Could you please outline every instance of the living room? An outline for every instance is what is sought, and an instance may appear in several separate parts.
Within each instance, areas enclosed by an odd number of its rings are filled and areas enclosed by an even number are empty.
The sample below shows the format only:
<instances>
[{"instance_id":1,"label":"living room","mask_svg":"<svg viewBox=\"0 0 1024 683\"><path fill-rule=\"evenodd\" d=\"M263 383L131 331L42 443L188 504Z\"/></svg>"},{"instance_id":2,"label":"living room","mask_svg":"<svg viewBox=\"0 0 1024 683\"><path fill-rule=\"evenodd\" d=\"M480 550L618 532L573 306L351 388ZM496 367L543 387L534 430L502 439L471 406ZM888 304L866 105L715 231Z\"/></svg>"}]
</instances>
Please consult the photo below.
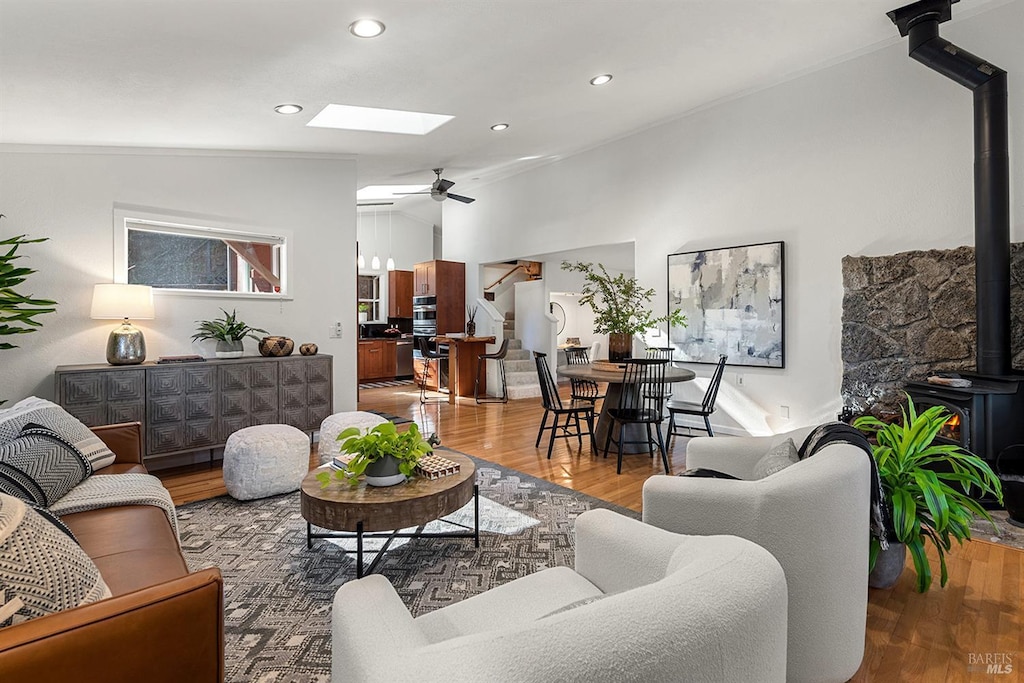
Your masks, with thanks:
<instances>
[{"instance_id":1,"label":"living room","mask_svg":"<svg viewBox=\"0 0 1024 683\"><path fill-rule=\"evenodd\" d=\"M693 17L667 3L640 3L639 33L614 50L617 3L598 3L598 9L527 3L543 10L533 24L514 13L522 33L503 50L489 44L498 30L488 11L465 1L412 9L408 3L378 3L370 10L388 25L379 42L351 37L346 28L356 14L339 12L337 32L303 44L303 35L332 15L321 5L306 14L266 2L235 36L238 52L212 50L208 81L200 68L202 56L242 11L235 4L156 3L132 12L115 2L60 3L0 1L0 122L0 238L24 233L49 240L23 250L36 274L28 282L32 293L59 301L58 312L4 354L3 396L11 403L28 396L54 399L54 367L101 362L111 323L89 319L93 284L113 281L113 211L123 207L162 211L180 220L231 219L256 229L291 233L289 297L272 300L156 296L155 319L141 322L152 357L212 352L189 341L197 323L227 307L257 327L317 346L333 359L333 411L373 408L416 420L412 397L356 396L355 247L359 229L356 192L369 182L401 184L432 180L430 168L442 166L474 204L409 199L412 213L439 214L444 244L437 257L466 263L466 292L481 291L480 264L601 245L633 242L636 278L656 291L651 309L666 311L668 254L777 240L786 242L786 367L758 368L726 369L724 382L764 409L766 428L775 434L832 420L844 409L842 331L844 316L843 259L973 245L972 114L968 92L907 57L907 44L885 14L899 3L835 3L835 13L807 6L803 40L795 32L799 11L783 2L715 11L697 2ZM363 98L348 104L445 111L426 94L450 88L453 103L474 99L474 88L457 84L480 64L506 78L518 58L524 71L491 106L473 109L478 132L461 128L434 143L406 143L403 136L327 131L303 125L360 74ZM1010 179L1024 177L1019 125L1022 102L1024 2L965 2L941 28L942 36L1009 72ZM428 412L420 425L457 449L490 460L504 434L491 405L472 416L461 406ZM307 73L293 89L288 77L296 65L276 53L251 74L240 55L279 31L288 51L310 58L323 86L316 92ZM579 86L547 102L522 96L523 80L551 78L562 61L580 66ZM261 118L235 117L217 91L234 89L234 78L259 82ZM543 449L531 449L535 427L524 414L507 426L529 442L507 466L544 479ZM423 64L387 56L388 40L403 36L402 12L425 33L417 41ZM408 72L415 96L393 102L370 88L381 69ZM474 17L482 28L460 55L446 52L444 21L470 27ZM571 34L589 50L550 58L559 25L571 17L583 24ZM555 131L601 123L610 120L602 134L555 151ZM956 651L1021 652L1001 626L985 631L1001 640ZM1010 241L1022 240L1020 193L1011 191ZM745 434L744 426L719 410L713 422L725 434ZM992 591L1004 601L1020 594L1009 571ZM342 56L322 57L326 44L359 41ZM299 116L281 116L272 107L289 101L307 107ZM673 450L673 472L683 468L685 440ZM593 88L586 79L607 70L613 81ZM789 50L770 38L774 31L807 51ZM638 481L659 471L645 462L633 472ZM647 111L641 124L623 117L626 108ZM700 52L702 29L712 35L707 59ZM340 339L328 334L334 321L344 321ZM146 68L120 74L133 57ZM664 95L657 90L694 92L694 98ZM183 75L165 82L152 75L176 71ZM276 142L266 148L252 142L262 135ZM140 35L157 48L143 55ZM207 22L181 16L208 11ZM643 71L646 90L632 85ZM275 57L290 66L273 71ZM710 367L691 367L704 379ZM475 444L474 428L487 435Z\"/></svg>"}]
</instances>

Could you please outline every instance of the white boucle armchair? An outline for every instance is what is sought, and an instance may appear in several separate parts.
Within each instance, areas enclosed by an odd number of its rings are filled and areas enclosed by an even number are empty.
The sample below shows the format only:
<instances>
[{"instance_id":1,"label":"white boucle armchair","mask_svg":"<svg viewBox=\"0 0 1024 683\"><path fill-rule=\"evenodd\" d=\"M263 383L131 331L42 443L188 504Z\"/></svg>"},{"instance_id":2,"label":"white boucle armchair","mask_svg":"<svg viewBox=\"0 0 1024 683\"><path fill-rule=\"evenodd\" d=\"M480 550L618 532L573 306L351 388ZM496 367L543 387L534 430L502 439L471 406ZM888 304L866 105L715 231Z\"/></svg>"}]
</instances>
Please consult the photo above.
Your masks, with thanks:
<instances>
[{"instance_id":1,"label":"white boucle armchair","mask_svg":"<svg viewBox=\"0 0 1024 683\"><path fill-rule=\"evenodd\" d=\"M673 534L606 510L584 512L576 521L576 571L566 567L549 568L414 619L387 579L377 574L344 584L336 593L333 610L332 681L382 682L580 682L785 681L786 653L786 587L781 567L767 551L743 539L732 537L696 537ZM595 596L601 598L552 615L555 610Z\"/></svg>"},{"instance_id":2,"label":"white boucle armchair","mask_svg":"<svg viewBox=\"0 0 1024 683\"><path fill-rule=\"evenodd\" d=\"M729 534L749 539L769 550L780 561L786 575L789 599L788 681L821 683L847 681L857 672L864 654L869 546L870 466L866 452L846 444L830 444L816 454L762 479L740 481L695 477L654 476L646 480L643 491L643 521L676 533L706 535ZM770 437L703 437L690 440L686 452L686 467L712 469L744 479L752 477L755 463L774 446L791 437L798 449L812 427Z\"/></svg>"}]
</instances>

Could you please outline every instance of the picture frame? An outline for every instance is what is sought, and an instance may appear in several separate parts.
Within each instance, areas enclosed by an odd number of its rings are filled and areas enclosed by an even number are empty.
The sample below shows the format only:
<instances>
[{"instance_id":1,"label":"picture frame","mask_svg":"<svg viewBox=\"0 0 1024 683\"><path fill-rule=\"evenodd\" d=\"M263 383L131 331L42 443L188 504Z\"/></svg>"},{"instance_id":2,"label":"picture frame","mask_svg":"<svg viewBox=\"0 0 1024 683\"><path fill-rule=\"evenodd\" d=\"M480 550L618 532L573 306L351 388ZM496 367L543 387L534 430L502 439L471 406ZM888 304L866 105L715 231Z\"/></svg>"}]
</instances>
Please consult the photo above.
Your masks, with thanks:
<instances>
[{"instance_id":1,"label":"picture frame","mask_svg":"<svg viewBox=\"0 0 1024 683\"><path fill-rule=\"evenodd\" d=\"M727 365L775 368L785 368L784 241L761 243L670 254L667 258L668 282L668 311L680 309L687 319L686 327L671 326L668 333L674 361L716 364L721 354L727 356Z\"/></svg>"}]
</instances>

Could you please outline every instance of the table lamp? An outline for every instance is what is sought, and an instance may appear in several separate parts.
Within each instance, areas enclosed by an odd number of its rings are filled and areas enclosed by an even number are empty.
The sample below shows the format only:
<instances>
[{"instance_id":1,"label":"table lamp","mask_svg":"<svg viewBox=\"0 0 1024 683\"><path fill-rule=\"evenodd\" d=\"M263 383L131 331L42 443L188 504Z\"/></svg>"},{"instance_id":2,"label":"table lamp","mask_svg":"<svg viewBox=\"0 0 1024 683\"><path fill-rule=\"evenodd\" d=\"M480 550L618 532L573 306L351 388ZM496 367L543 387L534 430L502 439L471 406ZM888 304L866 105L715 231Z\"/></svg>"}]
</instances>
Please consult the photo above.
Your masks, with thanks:
<instances>
[{"instance_id":1,"label":"table lamp","mask_svg":"<svg viewBox=\"0 0 1024 683\"><path fill-rule=\"evenodd\" d=\"M115 284L95 284L91 312L91 319L123 319L123 323L110 332L106 348L106 361L112 365L130 365L142 363L146 356L145 340L142 332L131 324L130 317L138 320L155 318L152 288L145 285Z\"/></svg>"}]
</instances>

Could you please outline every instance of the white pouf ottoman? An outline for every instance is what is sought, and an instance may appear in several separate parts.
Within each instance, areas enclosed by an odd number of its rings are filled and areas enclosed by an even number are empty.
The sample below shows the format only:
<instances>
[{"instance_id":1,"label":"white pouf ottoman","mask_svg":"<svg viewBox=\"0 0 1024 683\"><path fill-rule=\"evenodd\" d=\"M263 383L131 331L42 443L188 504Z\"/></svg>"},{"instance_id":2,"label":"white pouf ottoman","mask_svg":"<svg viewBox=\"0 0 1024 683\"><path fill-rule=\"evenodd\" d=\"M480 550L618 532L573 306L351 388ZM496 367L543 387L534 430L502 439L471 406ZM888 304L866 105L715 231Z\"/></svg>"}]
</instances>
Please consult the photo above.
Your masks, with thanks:
<instances>
[{"instance_id":1,"label":"white pouf ottoman","mask_svg":"<svg viewBox=\"0 0 1024 683\"><path fill-rule=\"evenodd\" d=\"M223 475L228 494L239 500L249 500L267 497L297 490L309 469L310 440L305 433L290 425L273 424L253 426L241 429L230 435L224 448Z\"/></svg>"},{"instance_id":2,"label":"white pouf ottoman","mask_svg":"<svg viewBox=\"0 0 1024 683\"><path fill-rule=\"evenodd\" d=\"M358 427L365 432L380 424L387 422L385 418L375 414L361 411L353 411L333 414L324 419L320 427L318 448L319 460L321 465L328 463L340 452L337 437L341 432L350 427Z\"/></svg>"}]
</instances>

